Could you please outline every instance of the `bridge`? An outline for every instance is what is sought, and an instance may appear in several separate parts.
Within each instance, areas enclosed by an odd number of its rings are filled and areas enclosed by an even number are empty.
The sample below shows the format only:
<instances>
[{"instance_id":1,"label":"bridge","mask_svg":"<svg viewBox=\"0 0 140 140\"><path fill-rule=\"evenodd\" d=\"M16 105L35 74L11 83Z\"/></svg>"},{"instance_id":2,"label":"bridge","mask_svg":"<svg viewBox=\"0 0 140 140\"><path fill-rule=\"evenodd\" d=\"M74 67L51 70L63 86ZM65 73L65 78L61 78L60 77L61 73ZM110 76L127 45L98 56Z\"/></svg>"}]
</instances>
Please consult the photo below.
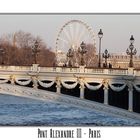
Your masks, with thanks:
<instances>
[{"instance_id":1,"label":"bridge","mask_svg":"<svg viewBox=\"0 0 140 140\"><path fill-rule=\"evenodd\" d=\"M55 100L60 102L64 102L74 104L82 107L93 108L105 112L112 113L115 115L119 115L130 118L135 118L140 119L139 113L140 111L139 103L140 83L140 70L132 68L124 69L114 69L92 68L87 68L83 66L73 68L63 67L41 67L37 64L33 64L32 66L0 66L0 89L1 93L9 94L17 96L26 97L44 100ZM118 100L117 102L114 99L113 94L122 95L123 99ZM92 94L97 100L90 101ZM117 103L119 108L114 107L113 101ZM67 95L64 93L71 93ZM123 107L119 106L120 103ZM71 94L73 96L67 96Z\"/></svg>"}]
</instances>

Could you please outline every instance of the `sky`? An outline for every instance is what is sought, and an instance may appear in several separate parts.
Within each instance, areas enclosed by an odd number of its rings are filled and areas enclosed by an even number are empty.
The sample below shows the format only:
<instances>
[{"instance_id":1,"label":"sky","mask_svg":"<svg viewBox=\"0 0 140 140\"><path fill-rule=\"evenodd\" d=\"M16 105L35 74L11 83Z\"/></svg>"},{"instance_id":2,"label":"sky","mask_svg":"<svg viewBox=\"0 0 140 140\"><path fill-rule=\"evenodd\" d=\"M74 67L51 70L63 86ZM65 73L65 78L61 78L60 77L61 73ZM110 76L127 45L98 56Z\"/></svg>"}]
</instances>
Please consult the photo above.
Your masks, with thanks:
<instances>
[{"instance_id":1,"label":"sky","mask_svg":"<svg viewBox=\"0 0 140 140\"><path fill-rule=\"evenodd\" d=\"M129 40L131 35L133 35L135 40L134 45L134 46L137 50L137 53L139 56L140 52L140 15L134 15L136 14L131 15L127 14L123 15L119 14L120 15L114 14L115 15L109 14L82 14L77 15L71 14L73 15L67 14L49 14L51 15L45 14L40 14L36 15L36 14L29 15L19 14L15 15L9 14L11 15L0 15L0 36L4 34L17 32L17 31L21 30L27 32L29 32L35 36L39 36L46 42L47 46L53 48L51 49L55 49L56 45L55 44L57 36L60 30L64 24L71 20L79 20L85 23L89 26L90 26L95 36L97 52L99 47L99 42L98 33L101 28L103 32L102 45L102 53L106 48L111 53L121 53L125 54L126 50L129 46L130 44Z\"/></svg>"}]
</instances>

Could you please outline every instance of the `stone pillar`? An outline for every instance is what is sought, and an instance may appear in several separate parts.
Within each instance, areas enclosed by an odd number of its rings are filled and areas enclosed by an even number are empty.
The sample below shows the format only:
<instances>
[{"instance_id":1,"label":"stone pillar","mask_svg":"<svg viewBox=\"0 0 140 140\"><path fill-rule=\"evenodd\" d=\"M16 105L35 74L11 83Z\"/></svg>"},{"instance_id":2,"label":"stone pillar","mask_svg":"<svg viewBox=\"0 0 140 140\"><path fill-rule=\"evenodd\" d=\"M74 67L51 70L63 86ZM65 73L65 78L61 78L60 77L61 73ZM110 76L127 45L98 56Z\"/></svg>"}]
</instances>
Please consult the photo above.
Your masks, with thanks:
<instances>
[{"instance_id":1,"label":"stone pillar","mask_svg":"<svg viewBox=\"0 0 140 140\"><path fill-rule=\"evenodd\" d=\"M129 111L133 111L133 87L132 82L128 82L128 87L129 95L128 99L129 97L128 105L128 109Z\"/></svg>"},{"instance_id":2,"label":"stone pillar","mask_svg":"<svg viewBox=\"0 0 140 140\"><path fill-rule=\"evenodd\" d=\"M79 71L80 73L84 73L85 71L85 66L79 66Z\"/></svg>"},{"instance_id":3,"label":"stone pillar","mask_svg":"<svg viewBox=\"0 0 140 140\"><path fill-rule=\"evenodd\" d=\"M103 87L104 91L104 104L108 105L108 88L109 90L108 85L108 81L107 80L103 80L104 89Z\"/></svg>"},{"instance_id":4,"label":"stone pillar","mask_svg":"<svg viewBox=\"0 0 140 140\"><path fill-rule=\"evenodd\" d=\"M13 75L10 76L10 81L12 85L15 85L15 76Z\"/></svg>"},{"instance_id":5,"label":"stone pillar","mask_svg":"<svg viewBox=\"0 0 140 140\"><path fill-rule=\"evenodd\" d=\"M104 104L108 105L108 88L104 87Z\"/></svg>"},{"instance_id":6,"label":"stone pillar","mask_svg":"<svg viewBox=\"0 0 140 140\"><path fill-rule=\"evenodd\" d=\"M130 67L128 69L128 75L134 75L134 68Z\"/></svg>"},{"instance_id":7,"label":"stone pillar","mask_svg":"<svg viewBox=\"0 0 140 140\"><path fill-rule=\"evenodd\" d=\"M31 77L33 83L33 87L34 89L38 89L38 82L37 77L33 76L34 77Z\"/></svg>"},{"instance_id":8,"label":"stone pillar","mask_svg":"<svg viewBox=\"0 0 140 140\"><path fill-rule=\"evenodd\" d=\"M57 76L56 81L56 93L60 94L61 92L61 83L59 78Z\"/></svg>"},{"instance_id":9,"label":"stone pillar","mask_svg":"<svg viewBox=\"0 0 140 140\"><path fill-rule=\"evenodd\" d=\"M133 90L129 90L129 105L128 109L129 111L133 111Z\"/></svg>"},{"instance_id":10,"label":"stone pillar","mask_svg":"<svg viewBox=\"0 0 140 140\"><path fill-rule=\"evenodd\" d=\"M83 99L84 99L84 91L85 87L84 84L83 79L79 79L80 88L79 86L80 90L80 98Z\"/></svg>"},{"instance_id":11,"label":"stone pillar","mask_svg":"<svg viewBox=\"0 0 140 140\"><path fill-rule=\"evenodd\" d=\"M80 87L80 98L83 99L84 99L84 91L85 87L81 86Z\"/></svg>"},{"instance_id":12,"label":"stone pillar","mask_svg":"<svg viewBox=\"0 0 140 140\"><path fill-rule=\"evenodd\" d=\"M39 70L39 64L32 64L32 71L34 72L38 72Z\"/></svg>"}]
</instances>

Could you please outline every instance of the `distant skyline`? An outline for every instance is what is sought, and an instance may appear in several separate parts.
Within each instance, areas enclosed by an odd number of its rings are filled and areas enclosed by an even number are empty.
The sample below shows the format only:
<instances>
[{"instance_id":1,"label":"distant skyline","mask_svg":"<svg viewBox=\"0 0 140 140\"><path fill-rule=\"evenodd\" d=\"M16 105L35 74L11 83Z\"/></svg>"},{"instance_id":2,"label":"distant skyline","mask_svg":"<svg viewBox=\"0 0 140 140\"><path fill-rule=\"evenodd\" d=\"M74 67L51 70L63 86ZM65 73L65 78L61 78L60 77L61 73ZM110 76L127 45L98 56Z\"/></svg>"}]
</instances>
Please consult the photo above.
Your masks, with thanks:
<instances>
[{"instance_id":1,"label":"distant skyline","mask_svg":"<svg viewBox=\"0 0 140 140\"><path fill-rule=\"evenodd\" d=\"M33 14L34 15L22 15L18 14L16 15L0 15L0 36L4 34L17 32L17 31L21 30L27 32L29 32L35 36L39 36L46 42L47 46L52 48L55 49L55 43L57 36L58 33L61 27L67 22L71 20L80 20L86 23L93 29L95 35L97 51L98 53L98 46L99 48L98 41L99 41L98 37L98 33L100 28L103 30L102 47L102 53L106 48L111 53L125 53L130 44L129 40L131 35L133 35L135 39L134 46L137 50L137 55L140 55L140 24L140 15L111 15L113 14L107 15L97 14L89 15L72 15L68 14L46 15L40 15L42 14L37 15Z\"/></svg>"}]
</instances>

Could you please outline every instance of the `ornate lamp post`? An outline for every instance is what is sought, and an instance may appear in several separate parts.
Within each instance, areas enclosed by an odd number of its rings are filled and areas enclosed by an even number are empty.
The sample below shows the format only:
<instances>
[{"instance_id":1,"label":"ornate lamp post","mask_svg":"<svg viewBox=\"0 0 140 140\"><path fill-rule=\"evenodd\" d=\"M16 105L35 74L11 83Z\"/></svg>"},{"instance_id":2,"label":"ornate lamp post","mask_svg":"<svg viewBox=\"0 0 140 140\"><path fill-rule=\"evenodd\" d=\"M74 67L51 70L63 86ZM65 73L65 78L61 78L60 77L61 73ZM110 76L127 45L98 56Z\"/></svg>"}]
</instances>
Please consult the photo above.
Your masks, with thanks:
<instances>
[{"instance_id":1,"label":"ornate lamp post","mask_svg":"<svg viewBox=\"0 0 140 140\"><path fill-rule=\"evenodd\" d=\"M133 67L133 55L136 55L137 51L138 50L134 49L134 44L133 46L134 40L133 34L132 36L131 34L129 49L128 47L126 51L127 55L130 55L130 58L129 67Z\"/></svg>"},{"instance_id":2,"label":"ornate lamp post","mask_svg":"<svg viewBox=\"0 0 140 140\"><path fill-rule=\"evenodd\" d=\"M36 40L33 47L32 46L32 51L34 59L34 63L37 64L37 55L40 51L39 44L37 40Z\"/></svg>"},{"instance_id":3,"label":"ornate lamp post","mask_svg":"<svg viewBox=\"0 0 140 140\"><path fill-rule=\"evenodd\" d=\"M105 58L105 67L107 67L107 60L110 56L110 54L109 54L107 49L106 49L103 54L103 58Z\"/></svg>"},{"instance_id":4,"label":"ornate lamp post","mask_svg":"<svg viewBox=\"0 0 140 140\"><path fill-rule=\"evenodd\" d=\"M74 54L74 53L72 48L70 48L67 53L68 61L68 66L71 67L72 67L71 57L72 58Z\"/></svg>"},{"instance_id":5,"label":"ornate lamp post","mask_svg":"<svg viewBox=\"0 0 140 140\"><path fill-rule=\"evenodd\" d=\"M85 62L84 61L84 54L88 51L86 49L86 45L83 41L80 45L79 52L81 55L81 66L84 66Z\"/></svg>"},{"instance_id":6,"label":"ornate lamp post","mask_svg":"<svg viewBox=\"0 0 140 140\"><path fill-rule=\"evenodd\" d=\"M101 28L98 34L99 40L99 53L98 55L99 59L98 66L100 69L101 65L101 40L103 36L103 33Z\"/></svg>"}]
</instances>

